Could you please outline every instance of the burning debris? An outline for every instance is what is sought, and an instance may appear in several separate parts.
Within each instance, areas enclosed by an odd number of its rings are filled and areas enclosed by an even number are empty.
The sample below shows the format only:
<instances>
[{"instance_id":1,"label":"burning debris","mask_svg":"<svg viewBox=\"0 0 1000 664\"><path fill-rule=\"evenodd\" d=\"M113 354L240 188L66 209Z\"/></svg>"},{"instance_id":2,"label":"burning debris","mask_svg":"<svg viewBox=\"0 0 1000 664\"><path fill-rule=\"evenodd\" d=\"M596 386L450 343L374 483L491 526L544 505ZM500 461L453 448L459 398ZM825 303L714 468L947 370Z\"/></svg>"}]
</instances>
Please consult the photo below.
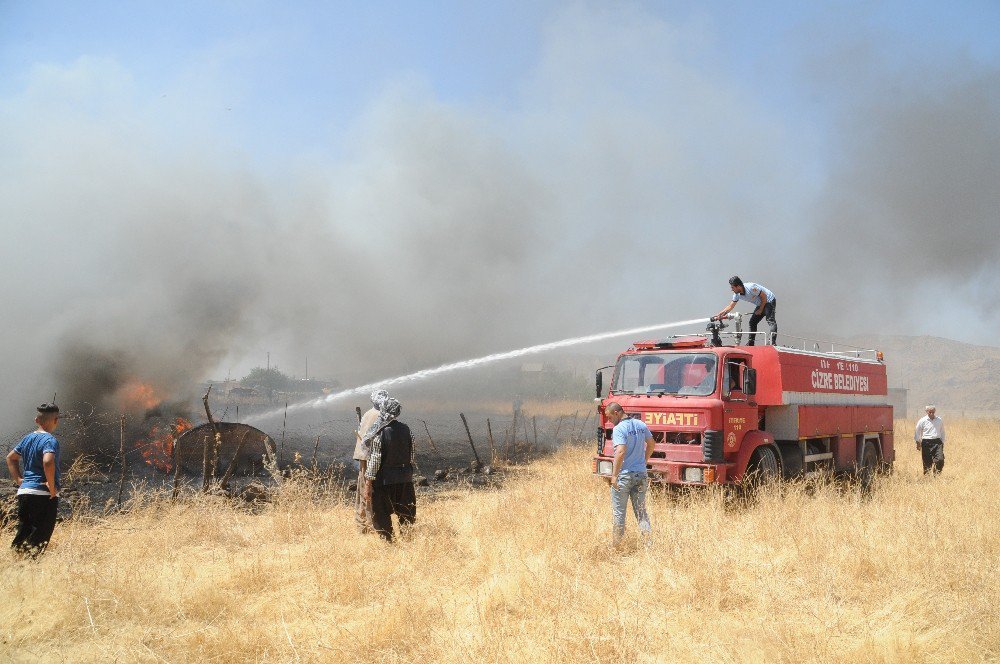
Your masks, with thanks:
<instances>
[{"instance_id":1,"label":"burning debris","mask_svg":"<svg viewBox=\"0 0 1000 664\"><path fill-rule=\"evenodd\" d=\"M132 415L128 418L135 423L127 431L123 429L122 435L132 440L131 449L138 452L145 464L163 473L171 473L174 469L174 459L175 445L178 438L194 426L187 416L186 410L177 405L166 402L160 389L150 382L130 378L114 394L114 400L120 411Z\"/></svg>"},{"instance_id":2,"label":"burning debris","mask_svg":"<svg viewBox=\"0 0 1000 664\"><path fill-rule=\"evenodd\" d=\"M182 417L175 417L173 423L169 425L154 424L146 436L136 441L135 448L139 450L145 463L164 473L171 473L174 468L174 452L177 439L186 432L192 429L192 422Z\"/></svg>"}]
</instances>

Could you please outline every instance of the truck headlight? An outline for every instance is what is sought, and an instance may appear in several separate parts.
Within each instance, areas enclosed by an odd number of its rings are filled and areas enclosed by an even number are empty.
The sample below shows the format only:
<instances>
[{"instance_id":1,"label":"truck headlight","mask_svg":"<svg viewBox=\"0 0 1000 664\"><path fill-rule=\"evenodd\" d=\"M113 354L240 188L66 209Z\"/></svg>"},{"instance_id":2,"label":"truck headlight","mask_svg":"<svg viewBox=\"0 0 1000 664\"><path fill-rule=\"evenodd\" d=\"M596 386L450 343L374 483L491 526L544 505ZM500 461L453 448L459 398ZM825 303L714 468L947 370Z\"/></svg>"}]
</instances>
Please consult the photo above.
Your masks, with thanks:
<instances>
[{"instance_id":1,"label":"truck headlight","mask_svg":"<svg viewBox=\"0 0 1000 664\"><path fill-rule=\"evenodd\" d=\"M613 462L609 461L602 461L599 460L597 472L600 475L605 475L609 476L612 474L613 466Z\"/></svg>"},{"instance_id":2,"label":"truck headlight","mask_svg":"<svg viewBox=\"0 0 1000 664\"><path fill-rule=\"evenodd\" d=\"M696 467L690 467L684 469L684 480L687 482L703 482L703 469Z\"/></svg>"}]
</instances>

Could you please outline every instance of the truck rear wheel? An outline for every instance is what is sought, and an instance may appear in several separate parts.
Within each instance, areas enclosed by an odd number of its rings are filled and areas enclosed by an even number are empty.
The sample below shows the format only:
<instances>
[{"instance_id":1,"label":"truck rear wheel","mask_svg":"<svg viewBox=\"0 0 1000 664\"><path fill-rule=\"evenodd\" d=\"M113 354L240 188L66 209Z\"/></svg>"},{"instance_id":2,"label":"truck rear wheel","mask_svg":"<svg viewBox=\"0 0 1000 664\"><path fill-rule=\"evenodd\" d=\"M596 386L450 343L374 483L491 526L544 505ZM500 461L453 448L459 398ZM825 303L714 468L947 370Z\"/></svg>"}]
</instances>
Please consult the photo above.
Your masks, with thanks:
<instances>
[{"instance_id":1,"label":"truck rear wheel","mask_svg":"<svg viewBox=\"0 0 1000 664\"><path fill-rule=\"evenodd\" d=\"M756 449L751 456L749 461L746 475L747 483L753 488L777 480L780 475L777 456L775 452L771 447L764 446Z\"/></svg>"},{"instance_id":2,"label":"truck rear wheel","mask_svg":"<svg viewBox=\"0 0 1000 664\"><path fill-rule=\"evenodd\" d=\"M870 441L866 441L863 445L861 457L859 464L858 473L862 494L866 495L871 492L878 466L878 454L874 446Z\"/></svg>"},{"instance_id":3,"label":"truck rear wheel","mask_svg":"<svg viewBox=\"0 0 1000 664\"><path fill-rule=\"evenodd\" d=\"M800 476L803 472L805 466L801 449L798 443L778 443L780 458L780 464L782 477L787 480Z\"/></svg>"}]
</instances>

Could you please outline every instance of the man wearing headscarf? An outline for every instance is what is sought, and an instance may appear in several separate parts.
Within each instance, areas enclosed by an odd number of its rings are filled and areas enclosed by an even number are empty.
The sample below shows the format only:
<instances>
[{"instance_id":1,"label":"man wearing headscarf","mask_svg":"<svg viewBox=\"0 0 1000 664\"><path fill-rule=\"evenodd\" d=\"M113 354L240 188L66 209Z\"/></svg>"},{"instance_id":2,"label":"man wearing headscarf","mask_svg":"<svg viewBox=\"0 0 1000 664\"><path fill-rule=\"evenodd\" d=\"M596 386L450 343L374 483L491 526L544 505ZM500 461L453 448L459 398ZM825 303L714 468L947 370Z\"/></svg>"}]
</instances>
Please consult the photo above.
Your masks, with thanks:
<instances>
[{"instance_id":1,"label":"man wearing headscarf","mask_svg":"<svg viewBox=\"0 0 1000 664\"><path fill-rule=\"evenodd\" d=\"M359 464L359 473L357 482L355 520L361 532L370 532L372 525L370 501L366 491L366 482L365 475L371 452L371 435L377 428L377 423L379 419L380 409L389 397L388 393L382 389L375 389L370 396L372 407L361 417L356 435L356 445L353 457Z\"/></svg>"},{"instance_id":2,"label":"man wearing headscarf","mask_svg":"<svg viewBox=\"0 0 1000 664\"><path fill-rule=\"evenodd\" d=\"M396 513L401 527L414 523L416 514L416 499L413 479L415 466L413 440L409 427L398 420L401 409L399 402L388 396L381 406L371 437L371 446L365 474L365 491L371 511L372 528L389 542L393 539L392 515Z\"/></svg>"}]
</instances>

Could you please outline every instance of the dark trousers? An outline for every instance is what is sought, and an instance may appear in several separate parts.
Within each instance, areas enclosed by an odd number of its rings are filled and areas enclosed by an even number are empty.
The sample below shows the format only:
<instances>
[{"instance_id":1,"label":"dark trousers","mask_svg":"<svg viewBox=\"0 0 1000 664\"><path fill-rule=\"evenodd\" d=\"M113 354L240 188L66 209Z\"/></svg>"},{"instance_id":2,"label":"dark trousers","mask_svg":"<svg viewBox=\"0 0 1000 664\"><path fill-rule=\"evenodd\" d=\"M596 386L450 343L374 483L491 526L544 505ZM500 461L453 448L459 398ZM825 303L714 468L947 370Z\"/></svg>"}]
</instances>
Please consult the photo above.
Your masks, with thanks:
<instances>
[{"instance_id":1,"label":"dark trousers","mask_svg":"<svg viewBox=\"0 0 1000 664\"><path fill-rule=\"evenodd\" d=\"M396 514L401 525L414 523L416 515L416 502L415 491L413 482L386 485L378 484L373 485L372 500L372 517L373 529L389 542L393 539L393 531L391 515Z\"/></svg>"},{"instance_id":2,"label":"dark trousers","mask_svg":"<svg viewBox=\"0 0 1000 664\"><path fill-rule=\"evenodd\" d=\"M37 556L43 552L53 532L56 521L58 506L58 498L52 498L47 495L22 494L17 496L17 510L18 524L14 539L11 546L20 553L27 553Z\"/></svg>"},{"instance_id":3,"label":"dark trousers","mask_svg":"<svg viewBox=\"0 0 1000 664\"><path fill-rule=\"evenodd\" d=\"M755 345L757 327L761 319L766 319L769 324L771 345L775 345L778 329L776 319L776 297L773 301L766 303L762 314L754 313L751 317L749 323L749 328L750 332L748 345Z\"/></svg>"},{"instance_id":4,"label":"dark trousers","mask_svg":"<svg viewBox=\"0 0 1000 664\"><path fill-rule=\"evenodd\" d=\"M926 474L932 471L936 474L942 472L944 463L943 442L939 439L923 439L921 442L921 450L924 474Z\"/></svg>"}]
</instances>

